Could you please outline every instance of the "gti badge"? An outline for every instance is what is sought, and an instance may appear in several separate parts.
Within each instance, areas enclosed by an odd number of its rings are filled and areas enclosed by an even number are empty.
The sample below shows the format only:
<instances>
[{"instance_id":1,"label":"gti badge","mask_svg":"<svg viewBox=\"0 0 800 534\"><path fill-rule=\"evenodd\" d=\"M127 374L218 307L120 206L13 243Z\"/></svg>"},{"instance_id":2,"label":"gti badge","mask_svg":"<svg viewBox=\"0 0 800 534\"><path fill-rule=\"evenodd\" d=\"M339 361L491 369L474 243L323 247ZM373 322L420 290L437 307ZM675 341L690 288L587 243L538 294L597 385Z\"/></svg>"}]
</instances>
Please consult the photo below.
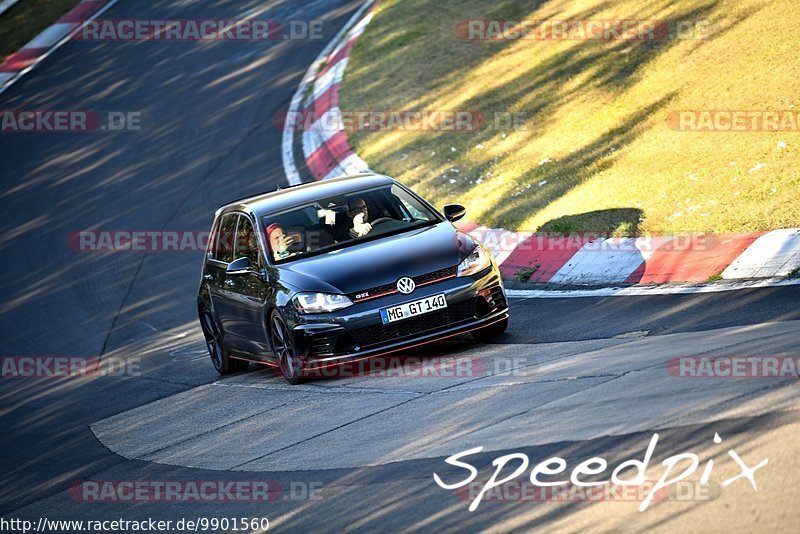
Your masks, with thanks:
<instances>
[{"instance_id":1,"label":"gti badge","mask_svg":"<svg viewBox=\"0 0 800 534\"><path fill-rule=\"evenodd\" d=\"M411 278L403 276L399 279L396 286L399 292L403 294L409 294L413 292L415 288L415 282Z\"/></svg>"}]
</instances>

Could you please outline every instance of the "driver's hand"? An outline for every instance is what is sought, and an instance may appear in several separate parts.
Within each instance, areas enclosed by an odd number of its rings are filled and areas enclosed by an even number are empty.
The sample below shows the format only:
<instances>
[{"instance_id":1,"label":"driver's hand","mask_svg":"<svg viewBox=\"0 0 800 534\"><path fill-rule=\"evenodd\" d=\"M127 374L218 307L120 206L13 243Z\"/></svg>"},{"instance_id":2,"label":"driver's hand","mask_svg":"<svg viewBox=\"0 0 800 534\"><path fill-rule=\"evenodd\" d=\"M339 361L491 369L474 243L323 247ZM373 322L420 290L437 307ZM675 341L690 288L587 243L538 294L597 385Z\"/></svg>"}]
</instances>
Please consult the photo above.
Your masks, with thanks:
<instances>
[{"instance_id":1,"label":"driver's hand","mask_svg":"<svg viewBox=\"0 0 800 534\"><path fill-rule=\"evenodd\" d=\"M293 244L293 238L288 235L283 234L280 239L280 242L282 246L282 250L287 250L290 245Z\"/></svg>"},{"instance_id":2,"label":"driver's hand","mask_svg":"<svg viewBox=\"0 0 800 534\"><path fill-rule=\"evenodd\" d=\"M349 232L350 236L354 238L358 237L362 237L366 235L371 231L372 227L369 223L363 222L364 214L358 214L353 219L353 228Z\"/></svg>"}]
</instances>

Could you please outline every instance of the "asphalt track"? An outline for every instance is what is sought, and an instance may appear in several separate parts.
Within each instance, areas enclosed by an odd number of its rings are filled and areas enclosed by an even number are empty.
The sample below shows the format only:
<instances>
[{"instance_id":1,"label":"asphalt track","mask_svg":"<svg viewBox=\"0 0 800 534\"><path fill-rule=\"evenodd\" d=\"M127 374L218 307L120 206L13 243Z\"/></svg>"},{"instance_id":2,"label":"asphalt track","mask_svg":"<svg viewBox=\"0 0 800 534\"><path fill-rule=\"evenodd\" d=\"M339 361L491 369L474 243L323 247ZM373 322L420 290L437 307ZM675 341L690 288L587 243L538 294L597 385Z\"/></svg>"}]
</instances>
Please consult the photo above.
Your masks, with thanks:
<instances>
[{"instance_id":1,"label":"asphalt track","mask_svg":"<svg viewBox=\"0 0 800 534\"><path fill-rule=\"evenodd\" d=\"M1 135L0 245L5 273L0 277L2 356L99 356L134 363L136 374L68 380L3 379L0 399L2 466L0 473L0 512L4 518L103 519L269 517L272 530L333 530L628 529L786 530L799 524L794 509L798 451L797 378L692 379L670 376L665 363L678 356L797 355L800 350L800 286L691 295L513 300L510 332L490 345L459 338L408 353L403 365L379 376L359 375L319 379L293 389L266 368L220 380L208 361L193 307L202 255L197 252L80 253L65 246L67 234L80 229L202 230L208 227L214 209L225 201L285 184L280 156L281 133L272 118L286 107L305 69L328 41L184 43L69 42L0 97L1 109L86 109L142 111L142 132ZM484 481L494 472L490 461L504 453L525 452L534 462L557 454L573 465L596 454L613 462L642 456L652 433L660 433L652 475L659 477L658 460L690 450L718 460L714 481L738 474L725 452L734 448L750 466L767 457L770 464L755 473L759 492L740 479L709 499L670 500L638 513L639 499L616 502L484 502L471 513L468 500L434 484L434 471L452 482L464 474L445 465L445 457L480 445L486 449L474 461ZM270 481L276 500L268 502L82 502L68 488L84 480L133 481ZM267 18L325 20L325 37L333 36L359 2L170 2L120 2L106 13L107 18L235 18L262 8ZM714 432L723 436L722 446L712 443Z\"/></svg>"}]
</instances>

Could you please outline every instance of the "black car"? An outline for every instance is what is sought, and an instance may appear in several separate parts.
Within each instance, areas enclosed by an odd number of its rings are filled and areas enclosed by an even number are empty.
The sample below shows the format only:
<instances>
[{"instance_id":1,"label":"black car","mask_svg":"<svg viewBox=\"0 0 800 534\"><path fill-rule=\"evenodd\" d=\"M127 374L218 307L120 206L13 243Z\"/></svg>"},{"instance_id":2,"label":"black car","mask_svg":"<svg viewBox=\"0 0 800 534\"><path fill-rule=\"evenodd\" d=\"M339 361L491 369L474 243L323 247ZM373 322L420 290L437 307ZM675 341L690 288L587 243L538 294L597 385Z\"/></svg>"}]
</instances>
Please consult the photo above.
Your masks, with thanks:
<instances>
[{"instance_id":1,"label":"black car","mask_svg":"<svg viewBox=\"0 0 800 534\"><path fill-rule=\"evenodd\" d=\"M489 250L451 224L465 215L463 206L444 205L444 216L398 181L378 174L362 174L282 189L227 204L216 212L204 264L197 303L200 321L214 367L221 375L246 369L249 361L277 366L289 382L296 385L306 372L391 352L467 332L483 341L503 333L508 325L508 309L499 270Z\"/></svg>"}]
</instances>

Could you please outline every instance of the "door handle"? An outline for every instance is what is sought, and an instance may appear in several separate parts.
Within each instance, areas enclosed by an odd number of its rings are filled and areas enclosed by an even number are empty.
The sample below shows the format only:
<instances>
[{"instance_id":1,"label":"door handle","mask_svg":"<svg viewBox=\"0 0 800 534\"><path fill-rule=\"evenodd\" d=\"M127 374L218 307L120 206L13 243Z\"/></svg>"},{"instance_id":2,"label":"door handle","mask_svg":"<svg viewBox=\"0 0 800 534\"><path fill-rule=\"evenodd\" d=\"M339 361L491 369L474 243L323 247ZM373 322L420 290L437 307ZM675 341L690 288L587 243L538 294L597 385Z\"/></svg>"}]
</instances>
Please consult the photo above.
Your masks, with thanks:
<instances>
[{"instance_id":1,"label":"door handle","mask_svg":"<svg viewBox=\"0 0 800 534\"><path fill-rule=\"evenodd\" d=\"M207 281L212 281L214 280L214 276L210 274L206 274L202 277Z\"/></svg>"},{"instance_id":2,"label":"door handle","mask_svg":"<svg viewBox=\"0 0 800 534\"><path fill-rule=\"evenodd\" d=\"M225 285L229 287L233 287L235 284L234 280L230 279L226 279L224 283Z\"/></svg>"}]
</instances>

